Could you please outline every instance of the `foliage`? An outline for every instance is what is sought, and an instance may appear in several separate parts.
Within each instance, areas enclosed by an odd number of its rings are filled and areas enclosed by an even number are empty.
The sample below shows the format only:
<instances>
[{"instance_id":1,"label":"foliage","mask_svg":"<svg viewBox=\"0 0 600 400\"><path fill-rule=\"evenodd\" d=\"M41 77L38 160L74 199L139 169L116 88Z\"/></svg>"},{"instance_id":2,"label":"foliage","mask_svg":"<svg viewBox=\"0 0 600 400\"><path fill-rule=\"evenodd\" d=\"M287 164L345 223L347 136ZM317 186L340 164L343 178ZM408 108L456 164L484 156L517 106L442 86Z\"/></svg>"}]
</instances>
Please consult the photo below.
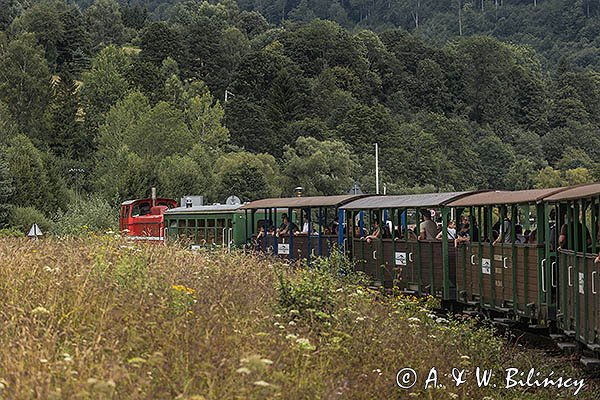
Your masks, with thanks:
<instances>
[{"instance_id":1,"label":"foliage","mask_svg":"<svg viewBox=\"0 0 600 400\"><path fill-rule=\"evenodd\" d=\"M355 180L366 193L375 191L374 144L379 143L380 183L392 192L527 188L592 181L600 170L600 100L599 3L590 0L482 1L385 0L344 2L252 0L116 2L112 0L43 0L37 1L3 0L0 12L0 145L6 147L6 160L14 189L10 202L0 199L0 204L32 205L50 215L72 206L75 193L100 197L113 206L125 199L143 197L153 185L165 196L204 195L208 202L221 201L234 192L245 199L290 194L291 188L301 184L308 194L346 194Z\"/></svg>"},{"instance_id":2,"label":"foliage","mask_svg":"<svg viewBox=\"0 0 600 400\"><path fill-rule=\"evenodd\" d=\"M51 229L53 225L50 219L49 219L40 211L33 207L12 207L10 211L8 219L10 226L26 234L29 231L33 224L37 224L44 235L47 235Z\"/></svg>"},{"instance_id":3,"label":"foliage","mask_svg":"<svg viewBox=\"0 0 600 400\"><path fill-rule=\"evenodd\" d=\"M92 197L79 199L71 204L67 210L56 213L52 218L53 220L52 233L60 236L73 235L90 232L95 232L118 231L117 216L119 211L113 207L105 200L97 196Z\"/></svg>"},{"instance_id":4,"label":"foliage","mask_svg":"<svg viewBox=\"0 0 600 400\"><path fill-rule=\"evenodd\" d=\"M285 192L291 196L294 187L301 186L305 189L306 195L331 195L343 193L351 187L356 177L357 165L351 152L347 145L340 141L321 141L311 137L299 137L296 141L295 146L286 148L283 161L284 168L283 173L286 180Z\"/></svg>"},{"instance_id":5,"label":"foliage","mask_svg":"<svg viewBox=\"0 0 600 400\"><path fill-rule=\"evenodd\" d=\"M527 371L533 366L543 376L586 377L581 371L565 361L502 339L485 323L460 317L441 317L432 312L435 303L431 298L419 299L409 296L390 296L347 282L323 271L291 270L283 265L238 254L194 253L177 246L133 245L115 235L92 236L76 238L31 240L15 238L0 240L0 307L12 311L1 327L0 346L12 350L3 352L2 397L27 398L32 387L45 398L114 398L151 399L178 398L305 398L394 399L405 397L441 399L456 398L552 399L573 393L571 389L505 387L498 377L498 386L477 387L473 368L491 369L497 377L505 376L505 368L512 367ZM465 384L426 390L421 384L408 391L396 387L396 373L404 367L414 368L421 380L436 366L440 382L450 382L443 376L454 368L469 369ZM314 318L300 318L299 313L278 311L281 296L277 271L295 288L302 288L295 299L308 307L326 306L313 312ZM578 397L590 399L598 397L598 384L586 378L586 386Z\"/></svg>"},{"instance_id":6,"label":"foliage","mask_svg":"<svg viewBox=\"0 0 600 400\"><path fill-rule=\"evenodd\" d=\"M275 160L271 155L265 154L254 154L246 152L235 152L221 156L216 162L215 167L215 171L217 198L224 199L231 195L235 195L244 201L249 200L279 196L277 183L278 171L278 167Z\"/></svg>"},{"instance_id":7,"label":"foliage","mask_svg":"<svg viewBox=\"0 0 600 400\"><path fill-rule=\"evenodd\" d=\"M49 101L50 87L50 75L43 49L36 44L35 37L31 34L25 33L14 40L9 40L4 33L0 31L0 100L7 105L21 132L31 137L39 137L42 130L43 115Z\"/></svg>"}]
</instances>

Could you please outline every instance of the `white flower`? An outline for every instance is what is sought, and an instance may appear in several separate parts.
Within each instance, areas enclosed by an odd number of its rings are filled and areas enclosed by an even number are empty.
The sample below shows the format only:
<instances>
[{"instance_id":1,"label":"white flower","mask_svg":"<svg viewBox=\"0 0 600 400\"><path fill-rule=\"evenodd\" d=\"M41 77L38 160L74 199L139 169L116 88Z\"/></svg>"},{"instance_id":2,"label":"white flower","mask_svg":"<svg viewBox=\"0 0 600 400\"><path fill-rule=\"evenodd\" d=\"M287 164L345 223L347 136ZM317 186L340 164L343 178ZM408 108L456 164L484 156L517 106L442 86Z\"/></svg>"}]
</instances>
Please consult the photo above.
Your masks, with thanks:
<instances>
[{"instance_id":1,"label":"white flower","mask_svg":"<svg viewBox=\"0 0 600 400\"><path fill-rule=\"evenodd\" d=\"M237 369L236 372L241 374L245 374L247 375L251 373L250 369L249 369L246 367L241 367Z\"/></svg>"},{"instance_id":2,"label":"white flower","mask_svg":"<svg viewBox=\"0 0 600 400\"><path fill-rule=\"evenodd\" d=\"M51 313L46 308L39 306L37 307L30 312L35 316L48 315Z\"/></svg>"}]
</instances>

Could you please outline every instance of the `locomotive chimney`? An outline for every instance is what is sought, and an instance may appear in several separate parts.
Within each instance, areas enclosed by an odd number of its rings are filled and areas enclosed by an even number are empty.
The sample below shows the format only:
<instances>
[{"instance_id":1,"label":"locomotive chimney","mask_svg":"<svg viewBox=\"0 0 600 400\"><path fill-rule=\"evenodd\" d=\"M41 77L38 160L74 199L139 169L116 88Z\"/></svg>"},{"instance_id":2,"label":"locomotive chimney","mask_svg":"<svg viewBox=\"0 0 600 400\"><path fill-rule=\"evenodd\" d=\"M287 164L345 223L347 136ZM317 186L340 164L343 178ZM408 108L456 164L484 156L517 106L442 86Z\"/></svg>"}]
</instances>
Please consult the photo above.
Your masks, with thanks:
<instances>
[{"instance_id":1,"label":"locomotive chimney","mask_svg":"<svg viewBox=\"0 0 600 400\"><path fill-rule=\"evenodd\" d=\"M152 208L156 206L156 201L157 197L156 192L156 188L154 187L151 188Z\"/></svg>"}]
</instances>

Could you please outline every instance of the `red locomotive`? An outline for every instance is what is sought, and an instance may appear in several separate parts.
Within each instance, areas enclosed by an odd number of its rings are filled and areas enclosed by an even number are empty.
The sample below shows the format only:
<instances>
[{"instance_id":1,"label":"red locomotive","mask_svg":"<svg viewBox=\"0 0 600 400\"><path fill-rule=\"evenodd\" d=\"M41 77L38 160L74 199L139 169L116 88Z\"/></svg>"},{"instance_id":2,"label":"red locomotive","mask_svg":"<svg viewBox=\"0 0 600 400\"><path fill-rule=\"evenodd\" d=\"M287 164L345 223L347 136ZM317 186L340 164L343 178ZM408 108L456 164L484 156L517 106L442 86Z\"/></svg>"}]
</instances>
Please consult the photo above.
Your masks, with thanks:
<instances>
[{"instance_id":1,"label":"red locomotive","mask_svg":"<svg viewBox=\"0 0 600 400\"><path fill-rule=\"evenodd\" d=\"M154 189L152 198L129 200L122 203L119 218L120 231L131 239L140 240L158 241L163 242L165 230L164 223L164 212L168 209L176 207L177 203L175 200L166 198L156 198Z\"/></svg>"}]
</instances>

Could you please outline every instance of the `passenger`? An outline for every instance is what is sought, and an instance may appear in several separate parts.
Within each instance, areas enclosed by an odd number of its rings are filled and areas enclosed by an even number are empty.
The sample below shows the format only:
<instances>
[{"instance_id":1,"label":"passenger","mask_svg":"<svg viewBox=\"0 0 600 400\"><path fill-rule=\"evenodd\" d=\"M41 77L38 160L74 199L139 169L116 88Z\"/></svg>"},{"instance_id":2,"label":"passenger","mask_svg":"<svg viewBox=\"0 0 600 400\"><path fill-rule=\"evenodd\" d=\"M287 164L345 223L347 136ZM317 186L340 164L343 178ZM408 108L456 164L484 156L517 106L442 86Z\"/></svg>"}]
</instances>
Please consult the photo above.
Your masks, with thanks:
<instances>
[{"instance_id":1,"label":"passenger","mask_svg":"<svg viewBox=\"0 0 600 400\"><path fill-rule=\"evenodd\" d=\"M516 225L515 226L515 244L525 244L527 241L526 237L523 234L523 229L522 225L518 224Z\"/></svg>"},{"instance_id":2,"label":"passenger","mask_svg":"<svg viewBox=\"0 0 600 400\"><path fill-rule=\"evenodd\" d=\"M336 216L332 222L330 230L332 235L337 235L339 231L339 217Z\"/></svg>"},{"instance_id":3,"label":"passenger","mask_svg":"<svg viewBox=\"0 0 600 400\"><path fill-rule=\"evenodd\" d=\"M377 239L380 237L381 233L381 229L377 220L373 220L373 225L372 232L368 235L366 236L361 238L361 240L366 240L368 244L369 243L373 240Z\"/></svg>"},{"instance_id":4,"label":"passenger","mask_svg":"<svg viewBox=\"0 0 600 400\"><path fill-rule=\"evenodd\" d=\"M473 240L479 241L480 239L480 235L477 221L473 216L472 221L472 230L472 235L469 236L472 236Z\"/></svg>"},{"instance_id":5,"label":"passenger","mask_svg":"<svg viewBox=\"0 0 600 400\"><path fill-rule=\"evenodd\" d=\"M282 216L282 223L278 229L277 228L276 236L278 237L282 236L289 235L290 231L290 223L287 214L284 213Z\"/></svg>"},{"instance_id":6,"label":"passenger","mask_svg":"<svg viewBox=\"0 0 600 400\"><path fill-rule=\"evenodd\" d=\"M455 245L462 243L466 243L470 242L470 236L469 231L470 227L469 223L463 223L457 233L456 242L455 240Z\"/></svg>"},{"instance_id":7,"label":"passenger","mask_svg":"<svg viewBox=\"0 0 600 400\"><path fill-rule=\"evenodd\" d=\"M556 214L556 210L553 208L550 212L549 219L549 223L550 227L549 232L549 239L550 251L554 252L555 250L556 252L557 245L556 247L557 239Z\"/></svg>"},{"instance_id":8,"label":"passenger","mask_svg":"<svg viewBox=\"0 0 600 400\"><path fill-rule=\"evenodd\" d=\"M499 224L499 232L498 237L494 240L493 245L495 245L502 242L507 243L511 243L512 239L511 240L512 228L512 224L510 220L507 216L507 206L501 206L499 210L501 219L501 224Z\"/></svg>"},{"instance_id":9,"label":"passenger","mask_svg":"<svg viewBox=\"0 0 600 400\"><path fill-rule=\"evenodd\" d=\"M537 229L533 229L527 237L527 243L530 244L536 244L537 242Z\"/></svg>"},{"instance_id":10,"label":"passenger","mask_svg":"<svg viewBox=\"0 0 600 400\"><path fill-rule=\"evenodd\" d=\"M457 235L456 230L456 225L454 221L450 220L448 224L447 232L447 236L448 240L455 240ZM436 237L437 240L441 240L443 236L443 231L444 230L440 231Z\"/></svg>"},{"instance_id":11,"label":"passenger","mask_svg":"<svg viewBox=\"0 0 600 400\"><path fill-rule=\"evenodd\" d=\"M583 245L582 240L582 236L583 224L579 220L579 218L575 224L572 220L570 224L571 231L575 231L575 237L578 242L578 248L576 249L570 247L574 247L574 241L570 245L568 238L569 227L566 222L561 226L560 231L558 245L559 249L571 250L575 250L583 253L592 242L589 230L586 226L586 245Z\"/></svg>"},{"instance_id":12,"label":"passenger","mask_svg":"<svg viewBox=\"0 0 600 400\"><path fill-rule=\"evenodd\" d=\"M407 233L410 241L415 241L419 240L419 236L417 234L416 226L411 229L408 229Z\"/></svg>"},{"instance_id":13,"label":"passenger","mask_svg":"<svg viewBox=\"0 0 600 400\"><path fill-rule=\"evenodd\" d=\"M304 235L304 234L308 235L311 230L309 228L308 218L306 217L304 217L303 222L303 227L301 232L299 233Z\"/></svg>"},{"instance_id":14,"label":"passenger","mask_svg":"<svg viewBox=\"0 0 600 400\"><path fill-rule=\"evenodd\" d=\"M256 239L257 241L261 239L265 236L265 232L264 225L261 225L259 228L259 232L256 237Z\"/></svg>"},{"instance_id":15,"label":"passenger","mask_svg":"<svg viewBox=\"0 0 600 400\"><path fill-rule=\"evenodd\" d=\"M391 229L392 224L391 221L386 221L386 222L383 227L383 236L381 236L385 239L389 239L392 238Z\"/></svg>"},{"instance_id":16,"label":"passenger","mask_svg":"<svg viewBox=\"0 0 600 400\"><path fill-rule=\"evenodd\" d=\"M432 221L431 211L425 209L421 210L422 220L420 227L420 233L418 239L421 240L434 240L437 235L437 224Z\"/></svg>"}]
</instances>

